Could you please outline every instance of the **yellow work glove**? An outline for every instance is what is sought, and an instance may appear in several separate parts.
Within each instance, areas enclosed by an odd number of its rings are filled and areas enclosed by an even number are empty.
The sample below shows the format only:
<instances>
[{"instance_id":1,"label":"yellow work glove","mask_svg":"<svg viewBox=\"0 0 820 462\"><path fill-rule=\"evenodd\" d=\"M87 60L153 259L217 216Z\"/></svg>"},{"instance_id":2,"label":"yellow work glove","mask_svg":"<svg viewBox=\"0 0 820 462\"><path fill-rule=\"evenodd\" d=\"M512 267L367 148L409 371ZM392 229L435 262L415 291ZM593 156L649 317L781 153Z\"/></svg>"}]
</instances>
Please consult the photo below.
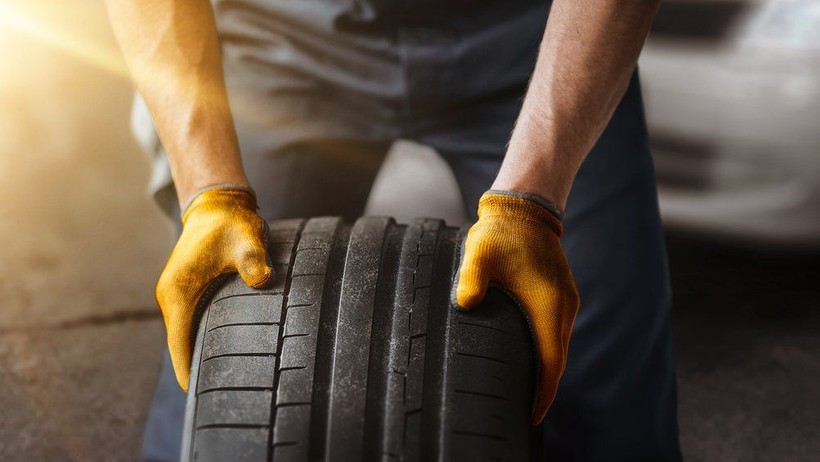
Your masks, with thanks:
<instances>
[{"instance_id":1,"label":"yellow work glove","mask_svg":"<svg viewBox=\"0 0 820 462\"><path fill-rule=\"evenodd\" d=\"M514 297L526 313L533 334L540 360L538 389L533 410L533 424L537 425L542 421L555 396L560 378L565 366L569 341L579 304L579 298L569 266L559 241L562 226L559 218L561 214L557 207L533 196L501 191L488 191L480 198L478 210L479 219L470 229L465 240L454 300L458 308L468 310L475 307L483 300L489 283L496 283Z\"/></svg>"},{"instance_id":2,"label":"yellow work glove","mask_svg":"<svg viewBox=\"0 0 820 462\"><path fill-rule=\"evenodd\" d=\"M233 185L221 185L203 190L194 195L182 214L182 233L156 285L156 297L164 317L170 354L179 385L187 391L191 361L194 331L193 322L198 303L213 282L222 275L238 272L245 283L254 288L264 286L273 274L268 262L265 244L267 237L267 224L256 212L256 200L250 188Z\"/></svg>"}]
</instances>

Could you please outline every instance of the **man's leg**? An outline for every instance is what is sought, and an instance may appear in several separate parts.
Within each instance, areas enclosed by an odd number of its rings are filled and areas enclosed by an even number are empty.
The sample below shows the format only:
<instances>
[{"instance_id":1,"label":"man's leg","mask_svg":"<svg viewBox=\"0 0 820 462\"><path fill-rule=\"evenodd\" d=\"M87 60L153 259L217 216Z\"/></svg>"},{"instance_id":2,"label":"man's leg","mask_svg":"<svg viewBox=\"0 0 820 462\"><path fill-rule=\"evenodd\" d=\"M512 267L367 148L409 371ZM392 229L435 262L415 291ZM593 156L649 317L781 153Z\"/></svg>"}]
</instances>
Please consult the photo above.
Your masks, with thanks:
<instances>
[{"instance_id":1,"label":"man's leg","mask_svg":"<svg viewBox=\"0 0 820 462\"><path fill-rule=\"evenodd\" d=\"M167 346L164 353L158 381L156 386L143 437L141 460L146 462L175 461L179 460L185 407L185 394L177 383Z\"/></svg>"},{"instance_id":2,"label":"man's leg","mask_svg":"<svg viewBox=\"0 0 820 462\"><path fill-rule=\"evenodd\" d=\"M650 155L637 75L603 135L581 167L569 198L562 239L581 297L581 306L571 341L567 367L556 398L543 425L545 440L545 460L578 461L674 461L680 459L677 429L676 386L670 334L670 293L666 254L657 205L654 171ZM518 107L518 101L510 101L463 115L464 124L445 123L449 130L423 133L417 139L438 149L452 167L462 189L469 212L474 215L480 193L489 188L497 172ZM463 116L449 113L449 119Z\"/></svg>"}]
</instances>

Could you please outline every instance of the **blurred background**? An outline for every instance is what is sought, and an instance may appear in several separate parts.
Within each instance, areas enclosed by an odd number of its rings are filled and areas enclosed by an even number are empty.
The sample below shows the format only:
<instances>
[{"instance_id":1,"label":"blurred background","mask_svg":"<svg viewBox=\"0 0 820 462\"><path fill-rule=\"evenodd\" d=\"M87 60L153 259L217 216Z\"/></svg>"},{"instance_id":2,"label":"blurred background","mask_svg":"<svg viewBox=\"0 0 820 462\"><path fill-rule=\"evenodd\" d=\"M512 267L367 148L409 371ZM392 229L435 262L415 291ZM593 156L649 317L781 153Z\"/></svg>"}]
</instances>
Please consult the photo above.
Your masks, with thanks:
<instances>
[{"instance_id":1,"label":"blurred background","mask_svg":"<svg viewBox=\"0 0 820 462\"><path fill-rule=\"evenodd\" d=\"M692 461L820 461L820 168L820 0L667 0L663 4L640 63L673 277L675 341L680 393L681 436L685 458ZM128 125L134 91L113 40L101 0L0 0L0 379L0 460L135 460L165 338L152 287L172 244L170 226L145 194L150 165L133 140ZM422 205L439 204L435 213L455 224L462 220L451 176L428 148L409 143L395 145L375 186L368 211L408 218L419 205L400 203L408 188L420 189ZM400 182L401 176L426 177L427 184ZM430 200L431 189L452 200Z\"/></svg>"}]
</instances>

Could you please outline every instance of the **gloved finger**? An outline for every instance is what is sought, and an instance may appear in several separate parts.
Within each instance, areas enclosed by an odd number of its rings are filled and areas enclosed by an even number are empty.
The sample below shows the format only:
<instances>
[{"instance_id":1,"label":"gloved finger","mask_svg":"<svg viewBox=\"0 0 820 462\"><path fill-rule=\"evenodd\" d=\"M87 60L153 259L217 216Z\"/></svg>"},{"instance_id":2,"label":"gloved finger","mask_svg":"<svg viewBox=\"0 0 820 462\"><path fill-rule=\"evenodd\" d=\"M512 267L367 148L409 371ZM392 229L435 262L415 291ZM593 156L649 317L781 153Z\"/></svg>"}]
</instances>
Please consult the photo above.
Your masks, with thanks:
<instances>
[{"instance_id":1,"label":"gloved finger","mask_svg":"<svg viewBox=\"0 0 820 462\"><path fill-rule=\"evenodd\" d=\"M204 264L193 264L180 261L175 249L165 268L160 276L155 289L157 302L165 320L165 327L171 360L180 387L184 390L188 391L188 376L190 371L194 332L193 325L197 305L207 289L219 275L218 267L209 263Z\"/></svg>"},{"instance_id":2,"label":"gloved finger","mask_svg":"<svg viewBox=\"0 0 820 462\"><path fill-rule=\"evenodd\" d=\"M250 287L258 289L264 287L270 280L273 275L273 271L269 264L266 256L264 251L248 251L240 260L237 264L237 270L245 283Z\"/></svg>"},{"instance_id":3,"label":"gloved finger","mask_svg":"<svg viewBox=\"0 0 820 462\"><path fill-rule=\"evenodd\" d=\"M169 320L167 327L167 341L173 367L177 381L181 388L186 392L188 391L189 378L192 354L192 328L194 312L194 307L187 309L178 310Z\"/></svg>"},{"instance_id":4,"label":"gloved finger","mask_svg":"<svg viewBox=\"0 0 820 462\"><path fill-rule=\"evenodd\" d=\"M561 287L557 285L531 284L525 283L514 288L513 292L527 313L534 337L539 357L538 387L533 408L533 425L539 424L543 419L556 394L559 382L565 367L569 342L579 302L574 286Z\"/></svg>"},{"instance_id":5,"label":"gloved finger","mask_svg":"<svg viewBox=\"0 0 820 462\"><path fill-rule=\"evenodd\" d=\"M485 297L489 281L489 266L485 260L474 252L467 251L464 255L458 273L457 283L455 291L455 304L457 309L469 310L477 306Z\"/></svg>"},{"instance_id":6,"label":"gloved finger","mask_svg":"<svg viewBox=\"0 0 820 462\"><path fill-rule=\"evenodd\" d=\"M532 419L533 425L538 425L543 419L556 394L559 380L563 372L566 359L561 334L561 326L550 320L542 308L531 309L528 301L521 301L527 311L538 353L538 382L533 409Z\"/></svg>"},{"instance_id":7,"label":"gloved finger","mask_svg":"<svg viewBox=\"0 0 820 462\"><path fill-rule=\"evenodd\" d=\"M532 425L539 425L545 417L556 395L559 381L561 375L553 372L545 371L545 366L542 361L540 365L541 369L539 376L539 384L533 407L532 416Z\"/></svg>"},{"instance_id":8,"label":"gloved finger","mask_svg":"<svg viewBox=\"0 0 820 462\"><path fill-rule=\"evenodd\" d=\"M234 259L236 269L243 281L250 287L258 289L264 287L270 280L273 275L273 271L269 261L265 245L267 224L262 220L263 231L250 236L244 244L237 247Z\"/></svg>"},{"instance_id":9,"label":"gloved finger","mask_svg":"<svg viewBox=\"0 0 820 462\"><path fill-rule=\"evenodd\" d=\"M168 346L177 381L183 390L187 391L192 352L193 324L197 304L208 286L217 276L217 274L202 274L200 269L182 267L178 269L171 264L162 274L156 286L156 296L165 320ZM193 274L198 274L196 278L186 277Z\"/></svg>"}]
</instances>

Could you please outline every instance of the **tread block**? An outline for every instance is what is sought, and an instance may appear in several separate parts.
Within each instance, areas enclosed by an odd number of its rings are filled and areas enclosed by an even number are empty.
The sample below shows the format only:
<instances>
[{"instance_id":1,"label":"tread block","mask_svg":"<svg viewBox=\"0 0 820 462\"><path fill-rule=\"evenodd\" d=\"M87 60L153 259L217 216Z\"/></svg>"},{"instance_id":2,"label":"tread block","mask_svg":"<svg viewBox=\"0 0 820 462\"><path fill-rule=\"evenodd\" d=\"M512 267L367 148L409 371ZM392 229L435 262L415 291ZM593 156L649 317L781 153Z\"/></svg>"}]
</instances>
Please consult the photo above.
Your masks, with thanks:
<instances>
[{"instance_id":1,"label":"tread block","mask_svg":"<svg viewBox=\"0 0 820 462\"><path fill-rule=\"evenodd\" d=\"M202 394L198 397L197 412L197 426L226 425L270 425L272 392L268 390L255 391L247 390L217 390Z\"/></svg>"},{"instance_id":2,"label":"tread block","mask_svg":"<svg viewBox=\"0 0 820 462\"><path fill-rule=\"evenodd\" d=\"M509 401L480 395L474 395L462 393L455 393L453 401L454 405L458 407L459 413L453 416L453 425L454 431L461 431L495 436L499 438L507 438L507 428L504 416L508 414L504 409L512 404Z\"/></svg>"},{"instance_id":3,"label":"tread block","mask_svg":"<svg viewBox=\"0 0 820 462\"><path fill-rule=\"evenodd\" d=\"M404 398L405 402L405 406L408 411L422 408L423 387L425 354L426 342L424 337L416 337L411 340L408 360L406 393Z\"/></svg>"},{"instance_id":4,"label":"tread block","mask_svg":"<svg viewBox=\"0 0 820 462\"><path fill-rule=\"evenodd\" d=\"M273 437L274 455L274 460L307 460L308 441L303 439L308 433L311 405L290 405L277 407L276 424Z\"/></svg>"},{"instance_id":5,"label":"tread block","mask_svg":"<svg viewBox=\"0 0 820 462\"><path fill-rule=\"evenodd\" d=\"M503 326L499 327L489 322L482 322L469 317L462 319L458 319L458 323L464 326L459 328L463 331L462 335L471 339L478 338L504 346L511 344L513 337L513 333L504 330Z\"/></svg>"},{"instance_id":6,"label":"tread block","mask_svg":"<svg viewBox=\"0 0 820 462\"><path fill-rule=\"evenodd\" d=\"M517 307L510 304L507 296L497 290L489 290L484 302L474 309L468 312L456 312L455 318L462 347L456 349L460 352L484 357L489 361L512 367L520 367L521 359L515 350L521 347L521 341L526 342L530 336L529 330L521 332L520 328L514 330L513 326L520 326L522 316Z\"/></svg>"},{"instance_id":7,"label":"tread block","mask_svg":"<svg viewBox=\"0 0 820 462\"><path fill-rule=\"evenodd\" d=\"M303 334L315 335L318 327L319 317L319 304L312 304L307 306L301 305L297 305L290 307L284 327L283 335L287 338L294 338L292 336L305 335ZM313 354L313 352L307 352L304 354Z\"/></svg>"},{"instance_id":8,"label":"tread block","mask_svg":"<svg viewBox=\"0 0 820 462\"><path fill-rule=\"evenodd\" d=\"M466 372L453 375L453 384L454 388L472 390L492 395L506 395L505 387L509 386L506 379L514 371L511 367L482 357L472 356L466 356L471 353L459 352L462 353L453 355L452 360L453 365L457 370Z\"/></svg>"},{"instance_id":9,"label":"tread block","mask_svg":"<svg viewBox=\"0 0 820 462\"><path fill-rule=\"evenodd\" d=\"M419 255L415 274L413 279L414 287L425 287L431 284L434 259L434 255Z\"/></svg>"},{"instance_id":10,"label":"tread block","mask_svg":"<svg viewBox=\"0 0 820 462\"><path fill-rule=\"evenodd\" d=\"M404 432L403 451L406 454L404 460L421 460L420 455L420 451L422 419L422 412L415 412L413 413L405 413L403 417L404 423ZM461 460L482 460L480 459L458 459Z\"/></svg>"},{"instance_id":11,"label":"tread block","mask_svg":"<svg viewBox=\"0 0 820 462\"><path fill-rule=\"evenodd\" d=\"M307 368L302 369L285 369L280 372L277 394L277 404L299 403L310 402L312 398L312 392L310 384L312 383L312 371Z\"/></svg>"},{"instance_id":12,"label":"tread block","mask_svg":"<svg viewBox=\"0 0 820 462\"><path fill-rule=\"evenodd\" d=\"M300 435L305 433L299 431L299 429L308 427L311 408L310 404L297 404L293 405L277 405L277 424L274 430L274 434L273 441L274 445L294 441L300 441Z\"/></svg>"},{"instance_id":13,"label":"tread block","mask_svg":"<svg viewBox=\"0 0 820 462\"><path fill-rule=\"evenodd\" d=\"M269 429L265 428L209 428L196 431L194 442L194 460L198 462L222 462L226 461L239 462L255 462L267 460Z\"/></svg>"},{"instance_id":14,"label":"tread block","mask_svg":"<svg viewBox=\"0 0 820 462\"><path fill-rule=\"evenodd\" d=\"M406 375L408 370L410 354L410 343L408 338L394 340L391 346L391 350L389 353L393 359L393 360L390 366L392 372L404 375Z\"/></svg>"},{"instance_id":15,"label":"tread block","mask_svg":"<svg viewBox=\"0 0 820 462\"><path fill-rule=\"evenodd\" d=\"M409 319L409 332L414 335L426 332L427 326L427 314L430 301L430 290L429 286L424 288L417 288L412 292L414 293L413 304Z\"/></svg>"},{"instance_id":16,"label":"tread block","mask_svg":"<svg viewBox=\"0 0 820 462\"><path fill-rule=\"evenodd\" d=\"M230 325L217 328L206 333L203 348L203 361L221 355L236 355L273 354L277 353L277 341L279 333L279 325Z\"/></svg>"},{"instance_id":17,"label":"tread block","mask_svg":"<svg viewBox=\"0 0 820 462\"><path fill-rule=\"evenodd\" d=\"M301 243L297 252L292 275L295 277L303 275L314 275L319 274L324 275L326 268L326 264L330 250L327 245L323 248L303 248Z\"/></svg>"},{"instance_id":18,"label":"tread block","mask_svg":"<svg viewBox=\"0 0 820 462\"><path fill-rule=\"evenodd\" d=\"M487 435L478 433L462 432L453 433L448 448L448 452L458 459L451 457L445 456L445 460L474 460L506 462L515 462L522 459L515 457L511 457L509 453L503 449L508 447L508 441L502 440L498 440L495 435Z\"/></svg>"},{"instance_id":19,"label":"tread block","mask_svg":"<svg viewBox=\"0 0 820 462\"><path fill-rule=\"evenodd\" d=\"M268 253L271 264L276 265L282 265L286 266L290 264L291 256L295 242L277 242L268 244Z\"/></svg>"},{"instance_id":20,"label":"tread block","mask_svg":"<svg viewBox=\"0 0 820 462\"><path fill-rule=\"evenodd\" d=\"M398 430L403 429L405 415L403 406L405 391L405 375L397 372L391 371L388 376L385 398L385 427ZM384 443L383 451L385 455L394 454L399 460L398 454L402 454L402 442L401 435L397 435L396 432L388 432L383 436Z\"/></svg>"},{"instance_id":21,"label":"tread block","mask_svg":"<svg viewBox=\"0 0 820 462\"><path fill-rule=\"evenodd\" d=\"M197 393L218 388L272 388L273 382L276 357L271 356L228 356L219 357L203 362L201 366Z\"/></svg>"},{"instance_id":22,"label":"tread block","mask_svg":"<svg viewBox=\"0 0 820 462\"><path fill-rule=\"evenodd\" d=\"M294 461L307 460L307 449L303 444L288 442L284 442L273 446L273 460L278 461Z\"/></svg>"},{"instance_id":23,"label":"tread block","mask_svg":"<svg viewBox=\"0 0 820 462\"><path fill-rule=\"evenodd\" d=\"M299 249L304 250L314 249L323 250L329 250L331 246L330 232L308 232L302 234L299 243Z\"/></svg>"},{"instance_id":24,"label":"tread block","mask_svg":"<svg viewBox=\"0 0 820 462\"><path fill-rule=\"evenodd\" d=\"M304 275L293 277L291 281L290 296L288 303L288 310L295 305L310 305L315 303L321 299L324 285L324 275Z\"/></svg>"},{"instance_id":25,"label":"tread block","mask_svg":"<svg viewBox=\"0 0 820 462\"><path fill-rule=\"evenodd\" d=\"M283 272L274 266L276 273L274 282L268 287L261 289L255 289L248 287L240 277L235 274L229 277L227 281L215 294L213 298L214 302L220 301L227 298L237 296L242 296L252 294L280 294L282 293L286 276L283 276Z\"/></svg>"},{"instance_id":26,"label":"tread block","mask_svg":"<svg viewBox=\"0 0 820 462\"><path fill-rule=\"evenodd\" d=\"M212 304L208 321L208 329L218 326L230 324L273 323L280 323L284 299L283 295L264 294L266 295L255 295L251 297L234 297L218 300Z\"/></svg>"},{"instance_id":27,"label":"tread block","mask_svg":"<svg viewBox=\"0 0 820 462\"><path fill-rule=\"evenodd\" d=\"M289 266L281 264L272 264L272 268L274 275L273 280L268 283L268 285L263 292L270 293L281 294L285 291L287 283L287 277L289 270Z\"/></svg>"},{"instance_id":28,"label":"tread block","mask_svg":"<svg viewBox=\"0 0 820 462\"><path fill-rule=\"evenodd\" d=\"M313 356L316 346L316 337L313 335L306 335L308 336L289 337L283 338L282 351L280 358L280 369L299 368L304 367L308 364L312 364L313 360Z\"/></svg>"}]
</instances>

